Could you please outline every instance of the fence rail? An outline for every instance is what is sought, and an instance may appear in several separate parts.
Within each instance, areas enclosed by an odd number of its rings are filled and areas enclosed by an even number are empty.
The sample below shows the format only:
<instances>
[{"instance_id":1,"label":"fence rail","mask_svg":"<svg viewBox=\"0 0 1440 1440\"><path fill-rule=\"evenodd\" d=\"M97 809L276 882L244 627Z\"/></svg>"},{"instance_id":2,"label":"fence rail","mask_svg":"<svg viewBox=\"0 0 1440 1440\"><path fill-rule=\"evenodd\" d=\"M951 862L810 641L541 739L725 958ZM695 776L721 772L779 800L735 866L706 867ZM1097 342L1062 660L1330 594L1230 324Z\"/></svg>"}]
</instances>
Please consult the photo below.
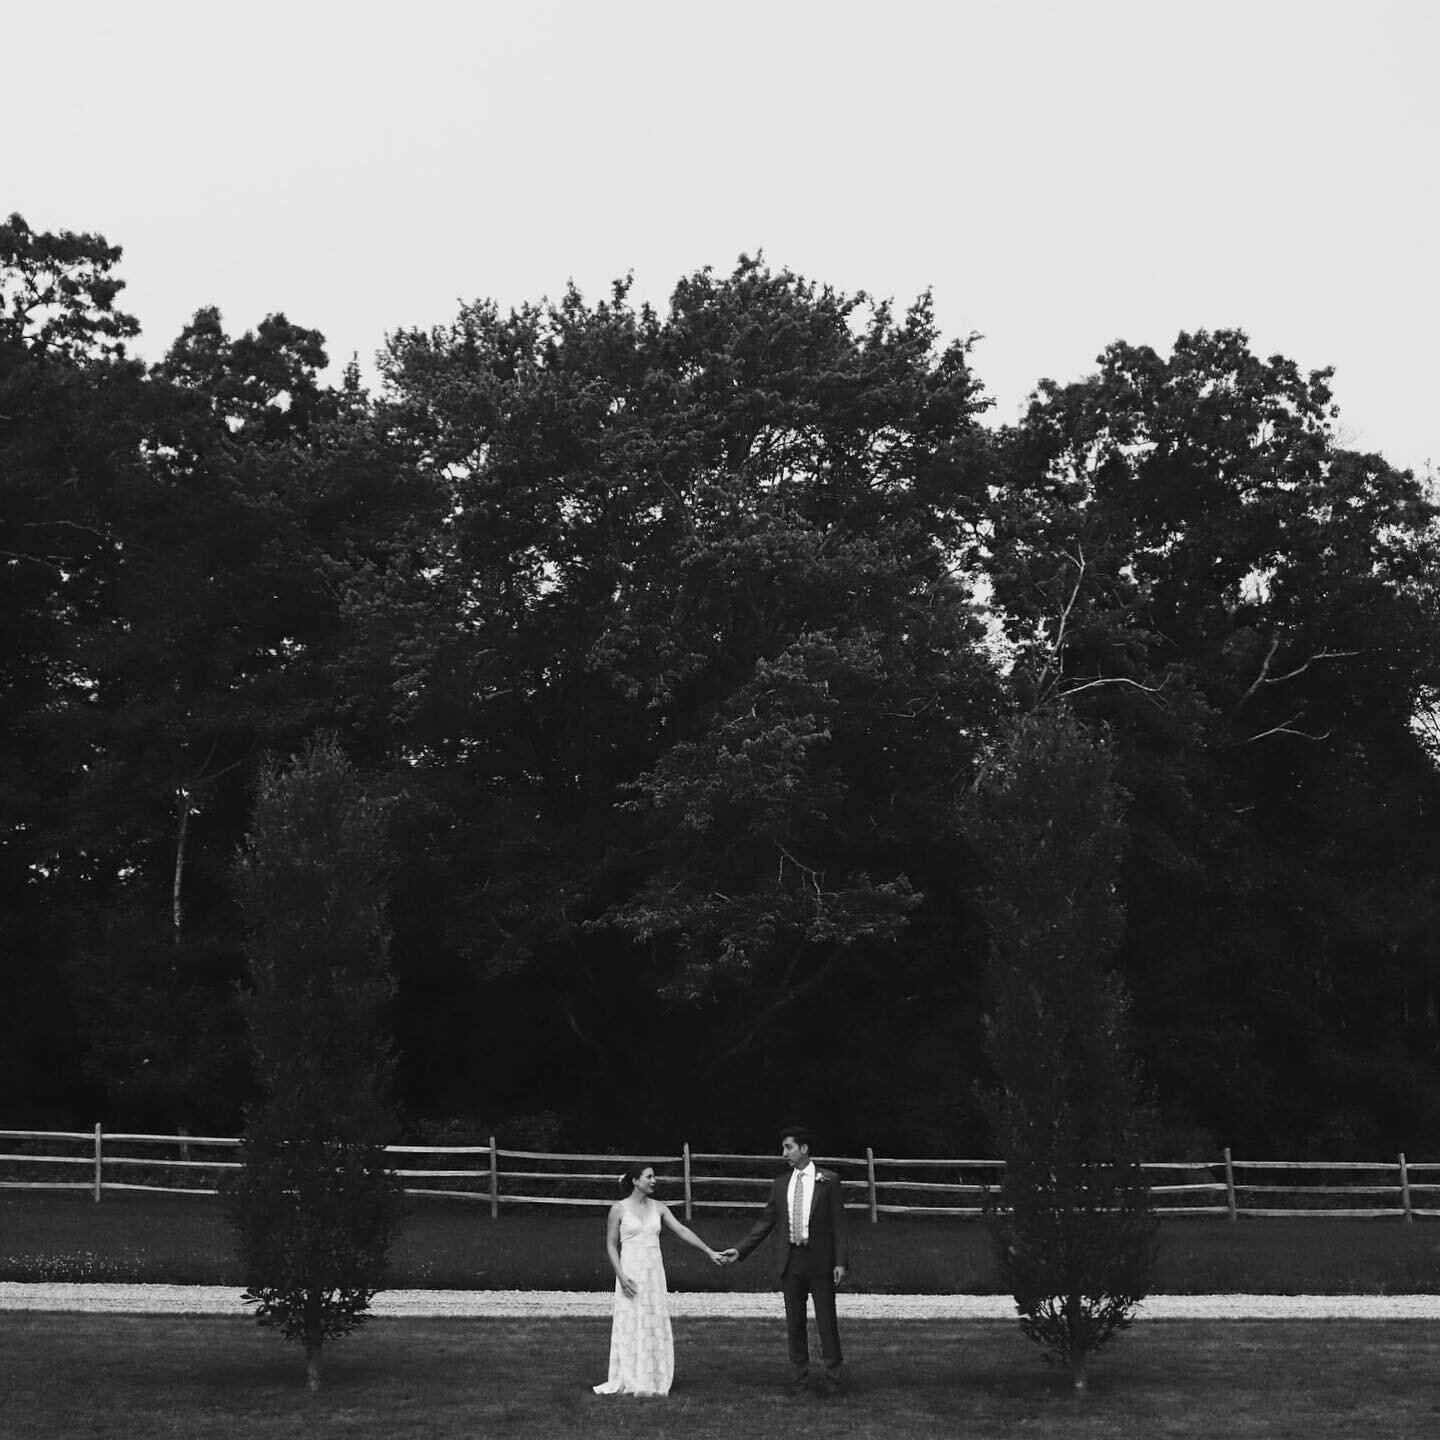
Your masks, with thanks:
<instances>
[{"instance_id":1,"label":"fence rail","mask_svg":"<svg viewBox=\"0 0 1440 1440\"><path fill-rule=\"evenodd\" d=\"M694 1152L687 1143L678 1156L566 1153L503 1149L490 1137L488 1144L459 1146L395 1145L386 1149L407 1197L458 1199L487 1205L493 1219L506 1207L606 1207L615 1199L618 1170L631 1160L644 1160L678 1184L686 1219L701 1210L759 1209L776 1166L776 1155ZM1271 1217L1387 1217L1404 1219L1440 1216L1440 1162L1382 1161L1285 1161L1236 1159L1227 1148L1215 1162L1144 1162L1159 1213L1172 1216ZM0 1189L87 1190L98 1203L107 1192L217 1194L224 1174L240 1169L238 1138L108 1132L98 1125L85 1131L0 1130ZM840 1172L843 1196L877 1223L882 1216L980 1216L987 1191L997 1185L1004 1162L992 1159L923 1159L880 1157L868 1148L863 1156L817 1157Z\"/></svg>"}]
</instances>

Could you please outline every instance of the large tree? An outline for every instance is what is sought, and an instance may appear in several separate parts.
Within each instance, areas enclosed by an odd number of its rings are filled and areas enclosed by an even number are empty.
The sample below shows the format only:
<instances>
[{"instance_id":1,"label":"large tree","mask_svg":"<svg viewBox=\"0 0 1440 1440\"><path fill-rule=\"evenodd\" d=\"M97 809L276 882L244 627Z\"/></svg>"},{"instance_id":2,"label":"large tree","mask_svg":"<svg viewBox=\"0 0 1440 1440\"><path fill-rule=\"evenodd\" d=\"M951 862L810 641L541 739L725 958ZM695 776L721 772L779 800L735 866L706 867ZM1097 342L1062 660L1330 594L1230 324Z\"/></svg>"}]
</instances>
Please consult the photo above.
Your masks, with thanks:
<instances>
[{"instance_id":1,"label":"large tree","mask_svg":"<svg viewBox=\"0 0 1440 1440\"><path fill-rule=\"evenodd\" d=\"M863 992L923 1007L927 969L946 966L932 937L956 925L951 859L960 845L953 800L969 774L974 730L995 689L974 606L953 561L983 498L982 398L962 344L941 347L926 298L902 315L745 259L728 278L702 272L680 283L664 316L630 305L624 285L593 307L578 295L504 316L488 305L469 306L449 329L395 338L387 368L392 432L411 438L416 461L453 487L452 544L439 574L456 622L429 652L420 736L455 809L457 843L432 858L451 890L448 925L458 955L498 984L513 975L552 997L568 1068L609 1104L626 1099L695 1116L722 1071L730 1085L777 1075L800 1087ZM635 1043L638 1016L668 1054L690 1057L695 1093L666 1099Z\"/></svg>"},{"instance_id":2,"label":"large tree","mask_svg":"<svg viewBox=\"0 0 1440 1440\"><path fill-rule=\"evenodd\" d=\"M113 883L91 886L86 921L69 974L91 1037L91 1068L131 1118L186 1126L234 1115L240 1066L232 996L240 964L225 871L244 820L246 790L266 747L292 747L318 720L330 718L315 663L317 643L336 627L320 563L323 547L308 529L312 426L321 397L314 370L326 360L317 335L271 316L257 334L230 341L213 310L202 310L148 377L143 391L141 464L124 493L112 493L105 518L111 560L106 583L75 643L88 694L65 720L73 744L88 754L72 793L70 839L75 848L106 856Z\"/></svg>"},{"instance_id":3,"label":"large tree","mask_svg":"<svg viewBox=\"0 0 1440 1440\"><path fill-rule=\"evenodd\" d=\"M226 867L245 820L246 793L264 752L291 749L316 725L341 726L383 762L393 745L383 700L351 681L348 658L357 647L352 592L386 571L397 513L424 507L404 487L412 472L388 465L357 386L331 390L317 380L326 359L320 336L275 314L250 333L231 338L214 309L202 309L137 389L131 464L98 498L106 568L69 640L84 699L57 708L53 727L76 757L65 809L64 844L92 859L68 977L90 1040L88 1069L131 1123L232 1124L244 1083L232 1002L240 960Z\"/></svg>"},{"instance_id":4,"label":"large tree","mask_svg":"<svg viewBox=\"0 0 1440 1440\"><path fill-rule=\"evenodd\" d=\"M41 1089L59 1119L84 1096L82 1051L63 977L64 963L93 885L111 874L104 849L76 847L70 830L75 790L95 754L73 735L70 718L89 704L93 692L82 654L86 636L114 574L113 497L131 488L140 469L143 371L124 349L139 327L115 303L123 284L114 273L122 252L99 235L36 232L16 214L0 226L0 663L0 945L0 1088L14 1097Z\"/></svg>"},{"instance_id":5,"label":"large tree","mask_svg":"<svg viewBox=\"0 0 1440 1440\"><path fill-rule=\"evenodd\" d=\"M1025 419L1006 436L988 560L997 608L1014 649L1017 693L1030 705L1063 698L1083 716L1112 724L1136 833L1122 881L1130 921L1125 957L1148 1059L1171 1104L1177 1139L1189 1124L1240 1145L1396 1148L1440 1138L1434 1025L1437 775L1412 726L1440 660L1435 509L1416 478L1337 442L1327 374L1255 356L1241 332L1182 334L1168 359L1145 346L1112 345L1095 375L1070 385L1042 384Z\"/></svg>"}]
</instances>

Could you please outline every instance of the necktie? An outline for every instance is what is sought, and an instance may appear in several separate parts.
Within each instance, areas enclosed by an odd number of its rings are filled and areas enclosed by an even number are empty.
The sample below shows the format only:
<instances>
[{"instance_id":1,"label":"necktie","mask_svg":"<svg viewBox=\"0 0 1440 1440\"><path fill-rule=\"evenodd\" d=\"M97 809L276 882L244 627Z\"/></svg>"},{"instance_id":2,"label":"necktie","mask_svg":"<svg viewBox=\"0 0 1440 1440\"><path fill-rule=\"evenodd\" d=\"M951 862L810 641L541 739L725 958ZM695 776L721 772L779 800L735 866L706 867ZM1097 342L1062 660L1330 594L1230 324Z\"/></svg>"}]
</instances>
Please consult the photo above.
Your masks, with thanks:
<instances>
[{"instance_id":1,"label":"necktie","mask_svg":"<svg viewBox=\"0 0 1440 1440\"><path fill-rule=\"evenodd\" d=\"M803 1179L801 1173L797 1171L794 1175L791 1217L791 1242L798 1245L803 1243L804 1234Z\"/></svg>"}]
</instances>

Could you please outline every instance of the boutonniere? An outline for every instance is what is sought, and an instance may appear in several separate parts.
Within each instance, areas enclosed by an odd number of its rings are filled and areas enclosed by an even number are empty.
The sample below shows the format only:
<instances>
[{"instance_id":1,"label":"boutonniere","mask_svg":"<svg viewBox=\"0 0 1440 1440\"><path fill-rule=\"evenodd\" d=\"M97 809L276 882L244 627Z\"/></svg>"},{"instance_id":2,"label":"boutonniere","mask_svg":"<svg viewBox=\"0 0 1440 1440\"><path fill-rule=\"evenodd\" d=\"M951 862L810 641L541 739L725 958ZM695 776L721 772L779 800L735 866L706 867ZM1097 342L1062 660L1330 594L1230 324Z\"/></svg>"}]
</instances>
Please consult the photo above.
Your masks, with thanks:
<instances>
[{"instance_id":1,"label":"boutonniere","mask_svg":"<svg viewBox=\"0 0 1440 1440\"><path fill-rule=\"evenodd\" d=\"M816 1183L821 1184L828 1182L828 1176L822 1172L817 1172Z\"/></svg>"}]
</instances>

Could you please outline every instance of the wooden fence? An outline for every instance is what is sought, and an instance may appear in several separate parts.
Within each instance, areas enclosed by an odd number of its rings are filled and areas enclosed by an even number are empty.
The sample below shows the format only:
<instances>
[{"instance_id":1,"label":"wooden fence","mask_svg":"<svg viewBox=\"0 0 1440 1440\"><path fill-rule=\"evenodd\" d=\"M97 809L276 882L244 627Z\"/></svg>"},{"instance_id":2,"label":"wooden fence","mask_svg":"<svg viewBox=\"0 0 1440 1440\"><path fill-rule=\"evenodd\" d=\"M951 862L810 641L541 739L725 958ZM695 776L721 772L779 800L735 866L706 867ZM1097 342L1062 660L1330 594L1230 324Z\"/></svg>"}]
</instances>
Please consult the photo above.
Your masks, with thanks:
<instances>
[{"instance_id":1,"label":"wooden fence","mask_svg":"<svg viewBox=\"0 0 1440 1440\"><path fill-rule=\"evenodd\" d=\"M407 1196L455 1199L487 1205L493 1219L505 1208L608 1206L617 1197L619 1173L634 1158L653 1164L662 1178L661 1196L680 1206L688 1220L698 1211L758 1209L778 1163L776 1155L696 1153L686 1144L679 1155L576 1154L503 1149L492 1136L486 1145L456 1146L397 1145L386 1148ZM1144 1169L1156 1176L1151 1190L1160 1213L1173 1216L1268 1217L1440 1217L1440 1162L1409 1163L1403 1153L1390 1162L1274 1161L1236 1159L1228 1149L1214 1162L1145 1162ZM0 1189L80 1190L99 1202L107 1192L217 1194L223 1175L238 1169L238 1138L105 1132L99 1124L91 1131L0 1130ZM991 1159L910 1159L879 1157L868 1147L863 1157L816 1157L840 1173L847 1202L877 1223L882 1216L980 1216L986 1191L997 1185L1003 1162Z\"/></svg>"}]
</instances>

